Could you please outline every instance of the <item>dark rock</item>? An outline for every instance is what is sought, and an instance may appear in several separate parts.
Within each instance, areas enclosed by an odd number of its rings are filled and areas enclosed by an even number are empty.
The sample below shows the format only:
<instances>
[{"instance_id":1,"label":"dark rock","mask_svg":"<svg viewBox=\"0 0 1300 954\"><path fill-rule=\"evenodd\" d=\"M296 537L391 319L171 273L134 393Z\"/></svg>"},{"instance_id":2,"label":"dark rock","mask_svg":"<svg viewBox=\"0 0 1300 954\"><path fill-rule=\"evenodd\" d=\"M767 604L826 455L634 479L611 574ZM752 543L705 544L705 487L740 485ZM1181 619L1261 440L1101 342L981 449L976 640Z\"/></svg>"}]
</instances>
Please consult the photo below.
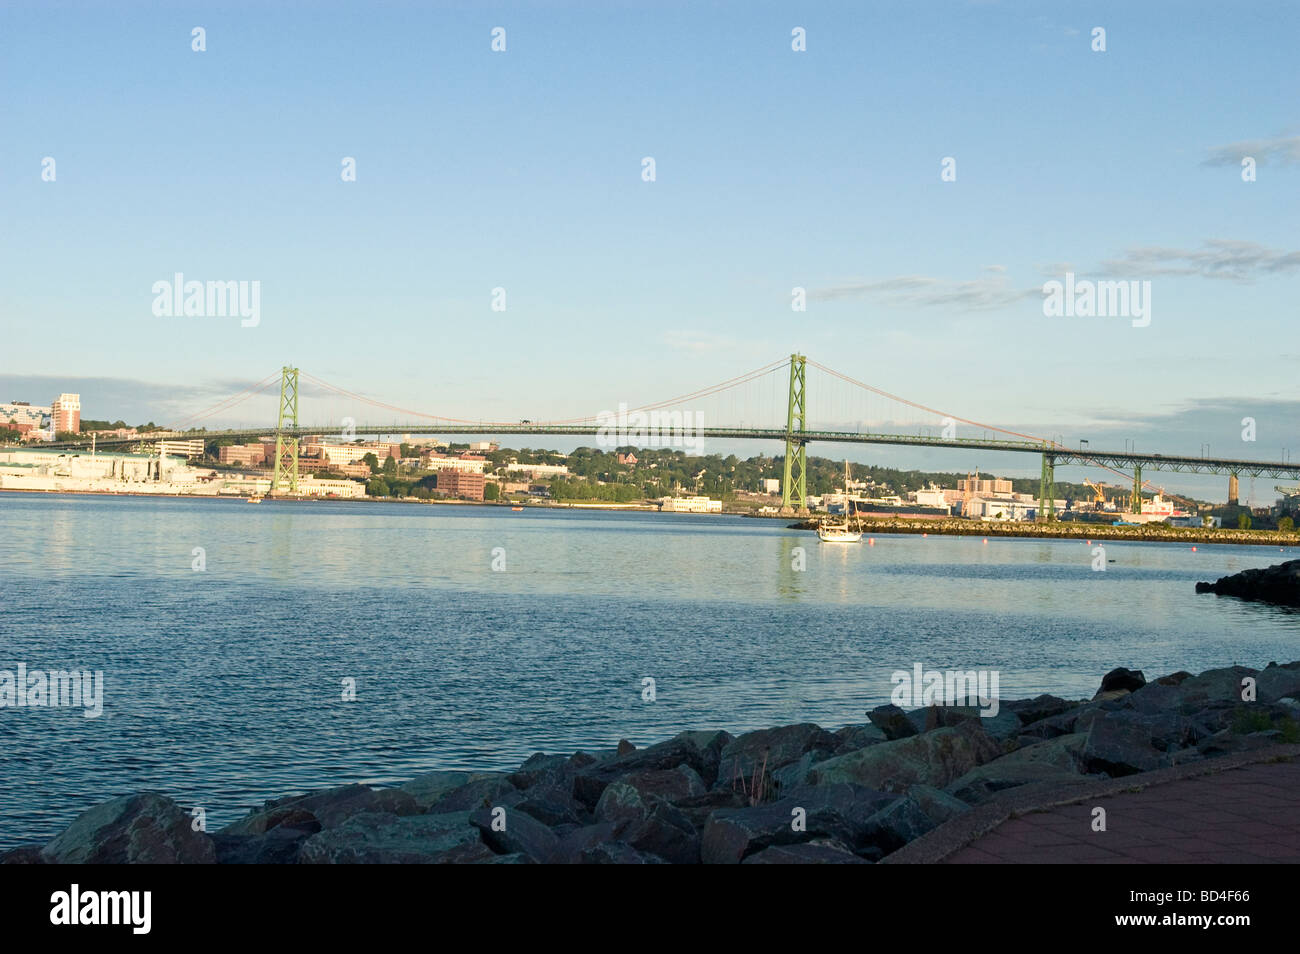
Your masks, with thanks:
<instances>
[{"instance_id":1,"label":"dark rock","mask_svg":"<svg viewBox=\"0 0 1300 954\"><path fill-rule=\"evenodd\" d=\"M1192 674L1186 671L1179 671L1172 674L1161 677L1155 683L1161 685L1178 686L1186 679L1191 678Z\"/></svg>"},{"instance_id":2,"label":"dark rock","mask_svg":"<svg viewBox=\"0 0 1300 954\"><path fill-rule=\"evenodd\" d=\"M571 757L541 753L537 753L528 758L516 771L507 775L505 779L519 789L524 790L544 781L554 783L564 776L566 772L572 772Z\"/></svg>"},{"instance_id":3,"label":"dark rock","mask_svg":"<svg viewBox=\"0 0 1300 954\"><path fill-rule=\"evenodd\" d=\"M637 851L658 857L675 864L698 864L700 860L700 837L685 814L671 804L654 796L649 796L651 803L650 813L641 822L630 824L622 834L621 839Z\"/></svg>"},{"instance_id":4,"label":"dark rock","mask_svg":"<svg viewBox=\"0 0 1300 954\"><path fill-rule=\"evenodd\" d=\"M572 782L539 783L524 791L513 806L550 827L567 824L578 826L586 824L591 820L585 807L571 795Z\"/></svg>"},{"instance_id":5,"label":"dark rock","mask_svg":"<svg viewBox=\"0 0 1300 954\"><path fill-rule=\"evenodd\" d=\"M1257 700L1265 703L1275 703L1284 698L1300 697L1300 667L1279 666L1272 662L1269 666L1259 672L1257 677Z\"/></svg>"},{"instance_id":6,"label":"dark rock","mask_svg":"<svg viewBox=\"0 0 1300 954\"><path fill-rule=\"evenodd\" d=\"M1241 681L1247 677L1258 677L1258 671L1247 667L1234 666L1225 668L1210 670L1185 680L1178 687L1182 694L1184 710L1194 710L1203 706L1216 703L1226 703L1239 704L1244 701L1242 698L1243 686Z\"/></svg>"},{"instance_id":7,"label":"dark rock","mask_svg":"<svg viewBox=\"0 0 1300 954\"><path fill-rule=\"evenodd\" d=\"M690 798L705 794L707 790L700 775L688 765L681 765L671 769L652 769L629 773L618 780L623 784L629 785L644 795L654 795L673 803Z\"/></svg>"},{"instance_id":8,"label":"dark rock","mask_svg":"<svg viewBox=\"0 0 1300 954\"><path fill-rule=\"evenodd\" d=\"M868 818L865 823L866 839L887 855L948 820L969 810L969 806L954 796L924 785L914 785L905 795Z\"/></svg>"},{"instance_id":9,"label":"dark rock","mask_svg":"<svg viewBox=\"0 0 1300 954\"><path fill-rule=\"evenodd\" d=\"M625 739L620 739L617 745L616 753L620 756L626 755L636 751L636 745Z\"/></svg>"},{"instance_id":10,"label":"dark rock","mask_svg":"<svg viewBox=\"0 0 1300 954\"><path fill-rule=\"evenodd\" d=\"M1083 777L1077 772L1046 762L1017 762L1002 764L1005 760L999 759L976 768L957 779L947 787L946 791L963 802L972 805L982 804L1002 791L1028 784L1042 783L1063 784L1078 781Z\"/></svg>"},{"instance_id":11,"label":"dark rock","mask_svg":"<svg viewBox=\"0 0 1300 954\"><path fill-rule=\"evenodd\" d=\"M645 795L633 786L620 781L611 784L606 787L593 811L597 822L618 823L637 823L647 817L651 809L651 800L653 796Z\"/></svg>"},{"instance_id":12,"label":"dark rock","mask_svg":"<svg viewBox=\"0 0 1300 954\"><path fill-rule=\"evenodd\" d=\"M744 859L743 864L870 864L871 862L857 856L845 847L831 840L820 840L798 844L773 846L762 850Z\"/></svg>"},{"instance_id":13,"label":"dark rock","mask_svg":"<svg viewBox=\"0 0 1300 954\"><path fill-rule=\"evenodd\" d=\"M517 788L502 776L493 776L469 782L446 793L426 809L426 813L435 814L451 812L471 811L500 804L509 796L517 796L522 797Z\"/></svg>"},{"instance_id":14,"label":"dark rock","mask_svg":"<svg viewBox=\"0 0 1300 954\"><path fill-rule=\"evenodd\" d=\"M464 771L435 771L415 777L398 788L414 798L420 811L424 812L449 792L473 782L489 779L500 779L504 777L503 773L479 773Z\"/></svg>"},{"instance_id":15,"label":"dark rock","mask_svg":"<svg viewBox=\"0 0 1300 954\"><path fill-rule=\"evenodd\" d=\"M701 860L707 864L732 864L740 862L746 857L773 845L797 844L821 838L831 838L855 848L865 843L865 820L897 797L848 784L821 786L804 786L785 798L769 804L737 809L721 809L713 813L705 824L701 837ZM801 822L801 829L796 827L796 820Z\"/></svg>"},{"instance_id":16,"label":"dark rock","mask_svg":"<svg viewBox=\"0 0 1300 954\"><path fill-rule=\"evenodd\" d=\"M836 746L832 754L841 755L887 740L887 736L878 726L871 724L865 725L847 725L835 732Z\"/></svg>"},{"instance_id":17,"label":"dark rock","mask_svg":"<svg viewBox=\"0 0 1300 954\"><path fill-rule=\"evenodd\" d=\"M696 830L701 830L712 813L718 809L747 807L752 804L744 794L723 789L680 800L674 804L689 820Z\"/></svg>"},{"instance_id":18,"label":"dark rock","mask_svg":"<svg viewBox=\"0 0 1300 954\"><path fill-rule=\"evenodd\" d=\"M812 723L803 723L746 733L733 739L722 749L715 787L739 789L745 786L754 787L756 776L761 773L767 775L782 767L799 761L804 754L816 750L822 751L828 758L836 748L836 739L827 731Z\"/></svg>"},{"instance_id":19,"label":"dark rock","mask_svg":"<svg viewBox=\"0 0 1300 954\"><path fill-rule=\"evenodd\" d=\"M1062 714L1079 706L1080 702L1067 700L1048 694L1042 694L1032 699L1003 701L1000 709L1016 714L1022 725L1029 725L1038 721Z\"/></svg>"},{"instance_id":20,"label":"dark rock","mask_svg":"<svg viewBox=\"0 0 1300 954\"><path fill-rule=\"evenodd\" d=\"M216 853L212 838L205 833L192 830L192 817L171 799L153 792L122 796L93 807L84 812L63 832L45 846L41 852L49 864L136 864L215 863Z\"/></svg>"},{"instance_id":21,"label":"dark rock","mask_svg":"<svg viewBox=\"0 0 1300 954\"><path fill-rule=\"evenodd\" d=\"M716 778L722 750L734 737L724 731L702 732L687 732L681 733L666 741L613 758L579 770L574 777L574 796L589 808L594 808L607 785L627 774L644 770L673 769L680 765L687 765L699 774L708 787Z\"/></svg>"},{"instance_id":22,"label":"dark rock","mask_svg":"<svg viewBox=\"0 0 1300 954\"><path fill-rule=\"evenodd\" d=\"M0 853L0 865L13 864L46 864L41 845L24 845Z\"/></svg>"},{"instance_id":23,"label":"dark rock","mask_svg":"<svg viewBox=\"0 0 1300 954\"><path fill-rule=\"evenodd\" d=\"M618 840L620 833L628 827L628 822L601 822L576 829L565 834L560 838L549 860L552 864L581 864L584 852L604 844Z\"/></svg>"},{"instance_id":24,"label":"dark rock","mask_svg":"<svg viewBox=\"0 0 1300 954\"><path fill-rule=\"evenodd\" d=\"M480 830L483 842L499 854L523 853L538 863L546 863L552 856L559 843L559 839L547 826L521 811L496 806L477 810L470 814L470 823Z\"/></svg>"},{"instance_id":25,"label":"dark rock","mask_svg":"<svg viewBox=\"0 0 1300 954\"><path fill-rule=\"evenodd\" d=\"M1215 583L1197 582L1195 589L1197 593L1215 593L1222 596L1230 596L1250 601L1259 601L1288 606L1300 606L1300 560L1292 560L1264 568L1255 568L1218 579Z\"/></svg>"},{"instance_id":26,"label":"dark rock","mask_svg":"<svg viewBox=\"0 0 1300 954\"><path fill-rule=\"evenodd\" d=\"M1097 714L1086 731L1087 735L1080 754L1081 761L1087 772L1099 772L1116 777L1152 770L1170 764L1157 744L1169 742L1169 736L1181 736L1180 717L1173 715L1151 716L1130 712L1102 712Z\"/></svg>"},{"instance_id":27,"label":"dark rock","mask_svg":"<svg viewBox=\"0 0 1300 954\"><path fill-rule=\"evenodd\" d=\"M334 827L356 815L368 813L417 814L421 809L414 796L399 789L373 789L357 783L306 794L267 801L263 807L222 830L225 835L258 835L285 824L301 827L319 826L316 830Z\"/></svg>"},{"instance_id":28,"label":"dark rock","mask_svg":"<svg viewBox=\"0 0 1300 954\"><path fill-rule=\"evenodd\" d=\"M1131 670L1121 666L1110 671L1103 678L1100 687L1095 697L1122 689L1133 693L1147 684L1144 674L1141 670Z\"/></svg>"},{"instance_id":29,"label":"dark rock","mask_svg":"<svg viewBox=\"0 0 1300 954\"><path fill-rule=\"evenodd\" d=\"M226 834L223 830L213 834L217 864L291 864L296 862L303 843L321 828L314 822L307 825L279 824L263 834Z\"/></svg>"},{"instance_id":30,"label":"dark rock","mask_svg":"<svg viewBox=\"0 0 1300 954\"><path fill-rule=\"evenodd\" d=\"M882 731L888 741L892 741L908 737L917 734L918 730L907 718L907 714L898 706L890 704L877 707L866 714L872 724Z\"/></svg>"},{"instance_id":31,"label":"dark rock","mask_svg":"<svg viewBox=\"0 0 1300 954\"><path fill-rule=\"evenodd\" d=\"M469 812L401 816L391 813L366 813L355 815L338 825L314 834L303 843L298 853L300 864L414 864L459 863L481 859L492 853L481 842L478 831L469 824Z\"/></svg>"},{"instance_id":32,"label":"dark rock","mask_svg":"<svg viewBox=\"0 0 1300 954\"><path fill-rule=\"evenodd\" d=\"M941 728L920 735L883 743L830 759L812 766L806 780L812 784L851 782L874 790L900 792L915 784L926 784L939 789L972 769L1003 754L999 744L977 727L963 726L955 728Z\"/></svg>"}]
</instances>

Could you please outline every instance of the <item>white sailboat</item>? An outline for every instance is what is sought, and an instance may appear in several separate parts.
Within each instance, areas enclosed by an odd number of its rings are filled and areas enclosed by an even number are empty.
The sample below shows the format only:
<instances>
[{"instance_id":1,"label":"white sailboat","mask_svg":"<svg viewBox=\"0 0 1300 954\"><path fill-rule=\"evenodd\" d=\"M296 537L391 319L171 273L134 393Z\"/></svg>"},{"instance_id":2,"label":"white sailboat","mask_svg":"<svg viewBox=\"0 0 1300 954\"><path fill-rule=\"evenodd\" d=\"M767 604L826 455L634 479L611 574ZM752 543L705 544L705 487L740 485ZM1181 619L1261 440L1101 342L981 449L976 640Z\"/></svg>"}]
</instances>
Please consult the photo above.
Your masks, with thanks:
<instances>
[{"instance_id":1,"label":"white sailboat","mask_svg":"<svg viewBox=\"0 0 1300 954\"><path fill-rule=\"evenodd\" d=\"M849 510L851 506L849 499L849 476L848 463L846 459L845 464L845 510L842 521L834 523L823 522L816 528L820 542L839 543L853 543L860 542L863 531L851 529L849 523Z\"/></svg>"}]
</instances>

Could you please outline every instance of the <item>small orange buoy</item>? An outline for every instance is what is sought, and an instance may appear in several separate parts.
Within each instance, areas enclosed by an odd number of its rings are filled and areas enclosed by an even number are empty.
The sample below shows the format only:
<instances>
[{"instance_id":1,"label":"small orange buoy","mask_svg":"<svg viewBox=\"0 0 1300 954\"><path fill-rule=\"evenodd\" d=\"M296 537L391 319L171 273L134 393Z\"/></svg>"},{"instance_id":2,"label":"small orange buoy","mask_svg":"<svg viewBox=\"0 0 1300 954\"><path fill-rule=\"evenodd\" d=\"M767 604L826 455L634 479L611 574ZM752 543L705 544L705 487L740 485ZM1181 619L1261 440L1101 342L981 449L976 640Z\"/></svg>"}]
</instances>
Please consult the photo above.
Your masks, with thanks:
<instances>
[{"instance_id":1,"label":"small orange buoy","mask_svg":"<svg viewBox=\"0 0 1300 954\"><path fill-rule=\"evenodd\" d=\"M869 538L869 545L874 546L875 541L874 538Z\"/></svg>"},{"instance_id":2,"label":"small orange buoy","mask_svg":"<svg viewBox=\"0 0 1300 954\"><path fill-rule=\"evenodd\" d=\"M923 533L923 538L927 538L928 537L928 533Z\"/></svg>"},{"instance_id":3,"label":"small orange buoy","mask_svg":"<svg viewBox=\"0 0 1300 954\"><path fill-rule=\"evenodd\" d=\"M1192 546L1191 550L1193 551L1191 552L1195 552L1197 551L1197 547L1196 546Z\"/></svg>"},{"instance_id":4,"label":"small orange buoy","mask_svg":"<svg viewBox=\"0 0 1300 954\"><path fill-rule=\"evenodd\" d=\"M1089 540L1087 540L1086 543L1087 545L1091 545L1091 541Z\"/></svg>"},{"instance_id":5,"label":"small orange buoy","mask_svg":"<svg viewBox=\"0 0 1300 954\"><path fill-rule=\"evenodd\" d=\"M988 541L987 538L984 538L983 540L983 544L987 545Z\"/></svg>"}]
</instances>

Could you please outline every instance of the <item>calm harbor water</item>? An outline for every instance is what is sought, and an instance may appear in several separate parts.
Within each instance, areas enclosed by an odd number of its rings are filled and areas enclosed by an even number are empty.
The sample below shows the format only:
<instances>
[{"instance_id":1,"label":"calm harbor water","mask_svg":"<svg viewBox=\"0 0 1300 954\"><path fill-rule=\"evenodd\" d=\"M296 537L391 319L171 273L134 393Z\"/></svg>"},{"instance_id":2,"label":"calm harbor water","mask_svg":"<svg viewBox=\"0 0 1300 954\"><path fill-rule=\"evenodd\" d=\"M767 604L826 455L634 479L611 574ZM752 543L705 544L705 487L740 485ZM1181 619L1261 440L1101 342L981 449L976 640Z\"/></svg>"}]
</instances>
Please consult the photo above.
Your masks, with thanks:
<instances>
[{"instance_id":1,"label":"calm harbor water","mask_svg":"<svg viewBox=\"0 0 1300 954\"><path fill-rule=\"evenodd\" d=\"M77 708L0 708L0 848L47 839L92 803L149 788L207 810L210 829L228 823L265 798L353 781L389 783L435 768L509 768L533 752L607 748L623 736L644 745L688 728L745 729L807 719L832 728L865 721L865 709L889 700L891 672L913 667L998 670L1003 699L1036 694L1092 695L1103 673L1118 664L1163 673L1300 658L1300 614L1192 592L1195 581L1296 557L1273 548L1107 542L1107 571L1093 572L1091 549L1084 541L878 536L874 546L829 546L778 521L712 516L335 502L289 503L0 493L0 670L102 669L106 685L102 717L87 720ZM656 680L657 700L642 701L644 677ZM341 699L346 679L356 680L356 701ZM196 546L204 549L206 570L192 570ZM807 569L791 568L802 545Z\"/></svg>"}]
</instances>

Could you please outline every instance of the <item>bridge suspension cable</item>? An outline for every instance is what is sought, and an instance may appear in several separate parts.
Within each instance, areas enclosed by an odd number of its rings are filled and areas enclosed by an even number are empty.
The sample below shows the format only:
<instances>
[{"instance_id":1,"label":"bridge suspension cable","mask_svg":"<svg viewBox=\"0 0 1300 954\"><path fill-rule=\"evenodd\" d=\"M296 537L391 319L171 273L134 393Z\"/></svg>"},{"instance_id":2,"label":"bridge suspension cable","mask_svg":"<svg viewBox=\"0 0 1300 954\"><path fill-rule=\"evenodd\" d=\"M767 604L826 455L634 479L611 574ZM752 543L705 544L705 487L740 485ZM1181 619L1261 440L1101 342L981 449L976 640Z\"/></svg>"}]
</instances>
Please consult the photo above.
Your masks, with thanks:
<instances>
[{"instance_id":1,"label":"bridge suspension cable","mask_svg":"<svg viewBox=\"0 0 1300 954\"><path fill-rule=\"evenodd\" d=\"M280 378L280 372L276 371L261 381L201 411L189 415L168 427L174 431L181 431L192 427L197 421L205 419L234 407L264 390Z\"/></svg>"}]
</instances>

